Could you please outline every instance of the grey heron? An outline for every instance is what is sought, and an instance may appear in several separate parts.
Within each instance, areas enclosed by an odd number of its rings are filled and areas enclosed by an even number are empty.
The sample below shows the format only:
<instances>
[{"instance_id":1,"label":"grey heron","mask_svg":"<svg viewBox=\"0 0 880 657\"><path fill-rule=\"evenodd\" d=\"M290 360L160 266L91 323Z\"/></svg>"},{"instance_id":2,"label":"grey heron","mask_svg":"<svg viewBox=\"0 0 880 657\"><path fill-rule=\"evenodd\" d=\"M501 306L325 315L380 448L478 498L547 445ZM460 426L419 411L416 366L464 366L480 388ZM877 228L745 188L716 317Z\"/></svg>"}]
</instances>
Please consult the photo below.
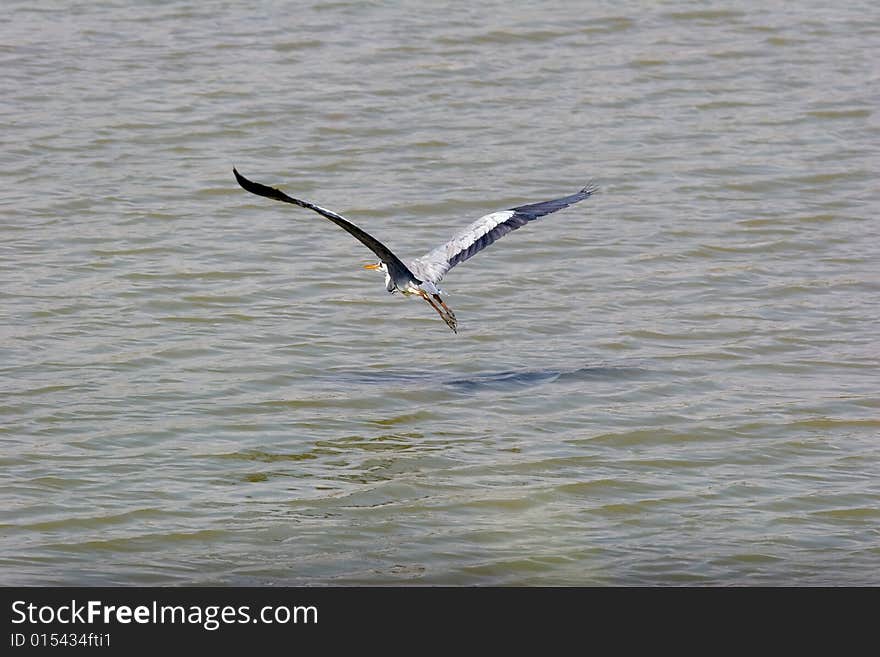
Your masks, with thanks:
<instances>
[{"instance_id":1,"label":"grey heron","mask_svg":"<svg viewBox=\"0 0 880 657\"><path fill-rule=\"evenodd\" d=\"M457 321L455 315L442 299L440 294L445 294L437 285L452 267L467 260L503 236L529 222L584 200L593 194L597 188L589 185L574 194L558 199L530 204L491 213L476 220L443 244L406 264L381 242L338 214L309 202L291 197L279 190L247 179L233 167L234 176L241 187L254 194L309 209L325 217L358 239L380 259L378 263L365 265L366 269L378 270L384 274L386 290L392 294L398 291L405 296L418 296L424 299L440 316L453 332L457 333Z\"/></svg>"}]
</instances>

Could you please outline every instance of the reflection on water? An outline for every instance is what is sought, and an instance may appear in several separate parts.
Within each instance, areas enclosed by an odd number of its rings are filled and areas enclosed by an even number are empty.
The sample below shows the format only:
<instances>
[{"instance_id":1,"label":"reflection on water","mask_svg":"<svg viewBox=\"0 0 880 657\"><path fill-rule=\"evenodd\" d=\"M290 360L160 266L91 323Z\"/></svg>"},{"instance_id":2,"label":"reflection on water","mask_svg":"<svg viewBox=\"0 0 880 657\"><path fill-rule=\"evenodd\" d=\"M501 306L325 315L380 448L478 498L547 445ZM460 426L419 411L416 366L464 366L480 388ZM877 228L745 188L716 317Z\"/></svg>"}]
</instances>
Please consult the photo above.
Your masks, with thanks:
<instances>
[{"instance_id":1,"label":"reflection on water","mask_svg":"<svg viewBox=\"0 0 880 657\"><path fill-rule=\"evenodd\" d=\"M444 373L433 371L420 372L391 370L355 372L338 371L317 378L337 384L344 388L354 385L369 385L373 384L392 387L433 386L444 386L463 392L476 392L482 389L494 389L501 390L532 386L559 381L605 380L634 378L648 374L647 370L630 366L613 367L609 366L589 366L573 369L507 370L496 372L485 372L473 374L466 377L450 377Z\"/></svg>"},{"instance_id":2,"label":"reflection on water","mask_svg":"<svg viewBox=\"0 0 880 657\"><path fill-rule=\"evenodd\" d=\"M540 385L545 383L574 381L627 379L639 377L648 371L633 367L609 367L595 366L568 370L544 370L508 371L480 374L470 377L445 381L444 384L461 390L474 391L484 388L498 388Z\"/></svg>"}]
</instances>

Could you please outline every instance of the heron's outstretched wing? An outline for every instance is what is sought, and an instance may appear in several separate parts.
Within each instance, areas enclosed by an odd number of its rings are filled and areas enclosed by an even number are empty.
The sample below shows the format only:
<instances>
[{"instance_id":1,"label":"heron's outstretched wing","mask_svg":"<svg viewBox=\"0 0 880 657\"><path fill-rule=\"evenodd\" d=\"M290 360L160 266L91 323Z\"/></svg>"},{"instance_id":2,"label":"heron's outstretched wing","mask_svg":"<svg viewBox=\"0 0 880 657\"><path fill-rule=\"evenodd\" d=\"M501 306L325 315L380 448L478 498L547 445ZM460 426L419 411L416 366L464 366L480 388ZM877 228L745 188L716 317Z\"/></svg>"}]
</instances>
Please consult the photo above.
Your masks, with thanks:
<instances>
[{"instance_id":1,"label":"heron's outstretched wing","mask_svg":"<svg viewBox=\"0 0 880 657\"><path fill-rule=\"evenodd\" d=\"M597 190L594 186L588 185L577 193L563 198L526 205L485 215L468 226L446 243L436 248L412 262L410 266L416 275L436 283L454 266L470 258L503 236L533 220L562 209L587 198Z\"/></svg>"},{"instance_id":2,"label":"heron's outstretched wing","mask_svg":"<svg viewBox=\"0 0 880 657\"><path fill-rule=\"evenodd\" d=\"M398 268L403 272L411 273L404 263L387 247L378 240L336 213L308 202L291 197L277 189L251 181L240 174L234 167L233 169L234 174L238 183L246 190L257 195L297 205L317 212L348 232L370 249L384 262L390 271Z\"/></svg>"}]
</instances>

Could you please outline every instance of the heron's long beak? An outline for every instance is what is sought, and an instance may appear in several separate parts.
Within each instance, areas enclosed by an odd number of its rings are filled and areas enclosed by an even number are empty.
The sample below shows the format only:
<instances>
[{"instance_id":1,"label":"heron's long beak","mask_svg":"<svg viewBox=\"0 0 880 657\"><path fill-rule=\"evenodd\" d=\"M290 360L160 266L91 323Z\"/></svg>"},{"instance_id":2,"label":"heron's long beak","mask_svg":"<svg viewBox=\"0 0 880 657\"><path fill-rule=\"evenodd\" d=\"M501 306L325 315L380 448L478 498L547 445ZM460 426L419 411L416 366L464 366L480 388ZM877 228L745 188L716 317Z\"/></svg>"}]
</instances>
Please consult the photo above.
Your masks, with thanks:
<instances>
[{"instance_id":1,"label":"heron's long beak","mask_svg":"<svg viewBox=\"0 0 880 657\"><path fill-rule=\"evenodd\" d=\"M368 264L363 266L365 269L376 270L380 269L381 265L379 264Z\"/></svg>"}]
</instances>

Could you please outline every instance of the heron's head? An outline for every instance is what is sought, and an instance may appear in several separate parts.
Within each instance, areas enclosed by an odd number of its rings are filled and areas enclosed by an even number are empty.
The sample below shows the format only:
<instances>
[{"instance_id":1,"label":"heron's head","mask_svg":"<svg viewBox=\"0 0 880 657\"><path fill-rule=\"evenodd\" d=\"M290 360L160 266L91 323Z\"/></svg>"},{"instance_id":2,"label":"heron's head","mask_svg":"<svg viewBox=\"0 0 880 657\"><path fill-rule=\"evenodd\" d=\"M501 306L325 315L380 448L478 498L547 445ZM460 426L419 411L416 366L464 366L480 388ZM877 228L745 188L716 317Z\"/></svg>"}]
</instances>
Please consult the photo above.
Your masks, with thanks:
<instances>
[{"instance_id":1,"label":"heron's head","mask_svg":"<svg viewBox=\"0 0 880 657\"><path fill-rule=\"evenodd\" d=\"M378 271L384 274L386 288L389 292L393 293L396 287L394 283L392 282L390 274L386 265L383 261L378 263L365 265L365 268Z\"/></svg>"}]
</instances>

